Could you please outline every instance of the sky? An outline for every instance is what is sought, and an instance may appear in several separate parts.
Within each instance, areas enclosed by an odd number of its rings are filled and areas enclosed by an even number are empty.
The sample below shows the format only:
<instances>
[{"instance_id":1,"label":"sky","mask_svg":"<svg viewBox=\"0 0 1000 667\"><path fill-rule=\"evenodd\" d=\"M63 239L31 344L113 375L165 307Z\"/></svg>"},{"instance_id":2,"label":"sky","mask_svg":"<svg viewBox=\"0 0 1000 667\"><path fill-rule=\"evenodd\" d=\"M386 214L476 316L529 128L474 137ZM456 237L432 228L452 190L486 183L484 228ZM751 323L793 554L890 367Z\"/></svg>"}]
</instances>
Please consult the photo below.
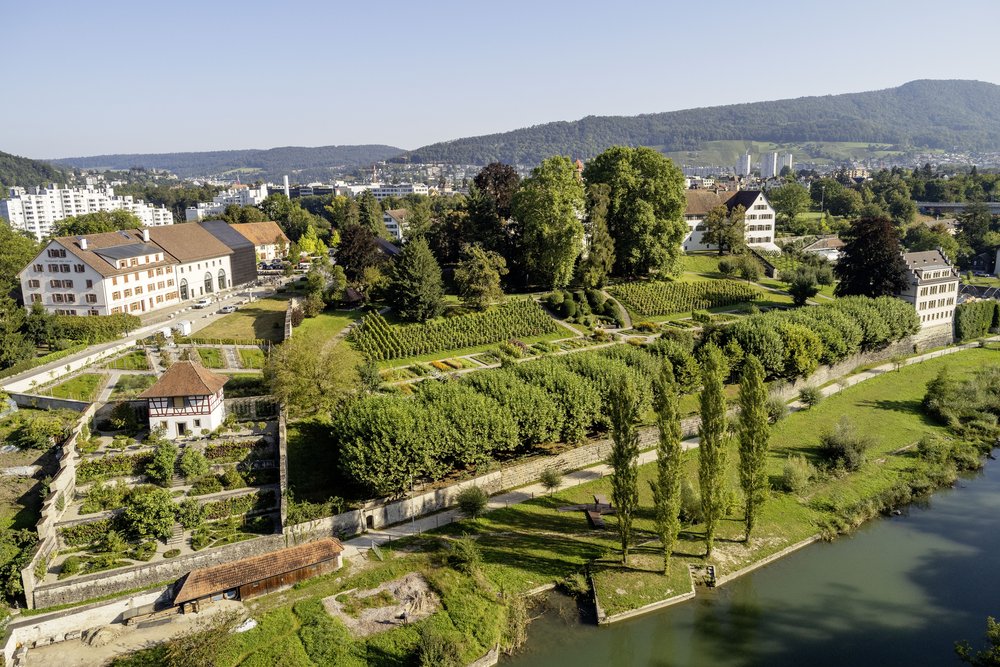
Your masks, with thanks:
<instances>
[{"instance_id":1,"label":"sky","mask_svg":"<svg viewBox=\"0 0 1000 667\"><path fill-rule=\"evenodd\" d=\"M736 2L543 0L395 2L178 0L163 2L52 0L42 3L1 0L5 85L0 101L0 151L41 159L116 153L172 152L344 144L386 144L410 150L430 143L592 115L631 115L724 104L882 89L917 79L976 79L1000 84L1000 41L994 36L1000 15L998 0L873 0Z\"/></svg>"}]
</instances>

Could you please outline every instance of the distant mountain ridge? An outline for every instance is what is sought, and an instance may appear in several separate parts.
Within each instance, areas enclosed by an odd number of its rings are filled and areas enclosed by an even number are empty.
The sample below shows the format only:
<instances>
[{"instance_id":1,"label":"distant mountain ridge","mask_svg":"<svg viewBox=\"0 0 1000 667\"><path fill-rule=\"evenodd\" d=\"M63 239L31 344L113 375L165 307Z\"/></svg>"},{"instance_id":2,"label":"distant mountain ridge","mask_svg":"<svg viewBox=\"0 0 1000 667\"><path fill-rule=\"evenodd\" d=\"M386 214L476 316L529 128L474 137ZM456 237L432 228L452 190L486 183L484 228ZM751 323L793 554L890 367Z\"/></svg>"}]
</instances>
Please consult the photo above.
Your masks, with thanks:
<instances>
[{"instance_id":1,"label":"distant mountain ridge","mask_svg":"<svg viewBox=\"0 0 1000 667\"><path fill-rule=\"evenodd\" d=\"M399 155L404 149L386 145L344 145L315 147L283 147L262 149L146 154L118 154L52 159L55 164L87 169L113 169L120 170L138 167L167 170L183 178L202 177L212 175L245 172L249 181L257 178L280 182L283 175L287 174L302 182L329 177L331 168L346 167L362 167Z\"/></svg>"},{"instance_id":2,"label":"distant mountain ridge","mask_svg":"<svg viewBox=\"0 0 1000 667\"><path fill-rule=\"evenodd\" d=\"M753 140L779 143L809 141L869 142L945 149L1000 150L1000 86L985 82L961 80L916 80L894 88L874 91L700 108L630 117L614 116L589 116L577 121L549 123L512 131L436 143L402 154L396 161L484 164L494 161L532 165L556 153L586 160L615 144L652 146L665 152L697 150L702 142L718 140Z\"/></svg>"},{"instance_id":3,"label":"distant mountain ridge","mask_svg":"<svg viewBox=\"0 0 1000 667\"><path fill-rule=\"evenodd\" d=\"M67 178L64 172L48 163L2 152L0 152L0 185L5 189L11 186L35 186L53 183L65 183ZM7 191L0 192L0 198L6 197Z\"/></svg>"}]
</instances>

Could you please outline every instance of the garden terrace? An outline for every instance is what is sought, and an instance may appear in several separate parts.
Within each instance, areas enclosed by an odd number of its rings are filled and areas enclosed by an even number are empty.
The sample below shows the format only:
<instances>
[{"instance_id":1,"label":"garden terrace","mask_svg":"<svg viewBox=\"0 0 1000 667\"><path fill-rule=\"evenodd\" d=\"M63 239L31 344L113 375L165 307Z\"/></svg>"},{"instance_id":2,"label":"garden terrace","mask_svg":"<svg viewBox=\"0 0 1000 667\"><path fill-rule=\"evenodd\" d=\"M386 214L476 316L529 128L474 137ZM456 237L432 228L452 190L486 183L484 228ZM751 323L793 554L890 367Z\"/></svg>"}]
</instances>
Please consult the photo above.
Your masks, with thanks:
<instances>
[{"instance_id":1,"label":"garden terrace","mask_svg":"<svg viewBox=\"0 0 1000 667\"><path fill-rule=\"evenodd\" d=\"M728 306L755 301L762 296L761 290L749 284L728 280L709 280L693 282L665 282L657 281L626 283L609 288L610 293L632 311L643 316L659 316L696 310Z\"/></svg>"},{"instance_id":2,"label":"garden terrace","mask_svg":"<svg viewBox=\"0 0 1000 667\"><path fill-rule=\"evenodd\" d=\"M368 358L374 361L400 359L444 351L498 343L502 341L557 333L557 325L534 300L524 299L496 305L485 311L447 317L423 323L391 325L378 313L368 314L349 336L355 347Z\"/></svg>"},{"instance_id":3,"label":"garden terrace","mask_svg":"<svg viewBox=\"0 0 1000 667\"><path fill-rule=\"evenodd\" d=\"M237 311L223 317L197 332L197 339L209 342L227 341L231 343L255 343L260 340L272 342L281 342L284 337L284 323L288 300L281 298L263 298L248 304L241 305Z\"/></svg>"}]
</instances>

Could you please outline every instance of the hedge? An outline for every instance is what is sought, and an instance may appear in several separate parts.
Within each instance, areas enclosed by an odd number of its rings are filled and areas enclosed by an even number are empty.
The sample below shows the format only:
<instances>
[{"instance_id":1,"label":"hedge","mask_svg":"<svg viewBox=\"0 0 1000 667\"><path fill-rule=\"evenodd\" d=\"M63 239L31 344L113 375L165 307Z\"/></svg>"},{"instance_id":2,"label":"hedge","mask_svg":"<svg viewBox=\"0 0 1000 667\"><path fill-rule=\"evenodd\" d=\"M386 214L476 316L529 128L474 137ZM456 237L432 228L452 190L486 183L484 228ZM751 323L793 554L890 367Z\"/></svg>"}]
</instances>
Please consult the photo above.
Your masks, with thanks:
<instances>
[{"instance_id":1,"label":"hedge","mask_svg":"<svg viewBox=\"0 0 1000 667\"><path fill-rule=\"evenodd\" d=\"M647 316L657 316L755 301L763 294L754 286L730 280L713 280L689 283L679 282L662 282L658 281L630 283L618 285L608 291L636 313Z\"/></svg>"},{"instance_id":2,"label":"hedge","mask_svg":"<svg viewBox=\"0 0 1000 667\"><path fill-rule=\"evenodd\" d=\"M993 300L984 300L961 303L956 307L955 320L955 328L956 338L961 341L983 337L988 334L990 329L1000 327L1000 302Z\"/></svg>"},{"instance_id":3,"label":"hedge","mask_svg":"<svg viewBox=\"0 0 1000 667\"><path fill-rule=\"evenodd\" d=\"M43 356L22 361L7 368L0 372L0 378L4 378L9 377L51 362L56 361L89 348L89 343L81 343L69 347L65 349L50 353Z\"/></svg>"},{"instance_id":4,"label":"hedge","mask_svg":"<svg viewBox=\"0 0 1000 667\"><path fill-rule=\"evenodd\" d=\"M84 459L78 466L76 473L77 482L82 483L116 477L127 476L144 476L145 467L152 459L152 453L146 453L105 455L101 457Z\"/></svg>"}]
</instances>

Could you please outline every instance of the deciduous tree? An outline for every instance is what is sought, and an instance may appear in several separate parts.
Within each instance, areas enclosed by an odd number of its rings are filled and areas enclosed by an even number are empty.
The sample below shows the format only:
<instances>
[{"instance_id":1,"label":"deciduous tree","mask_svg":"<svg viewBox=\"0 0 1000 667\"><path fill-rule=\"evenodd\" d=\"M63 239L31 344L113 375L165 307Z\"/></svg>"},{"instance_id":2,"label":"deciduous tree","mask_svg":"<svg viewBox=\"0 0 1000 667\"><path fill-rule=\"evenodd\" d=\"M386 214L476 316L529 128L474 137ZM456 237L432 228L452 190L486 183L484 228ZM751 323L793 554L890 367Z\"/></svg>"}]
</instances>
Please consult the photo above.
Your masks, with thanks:
<instances>
[{"instance_id":1,"label":"deciduous tree","mask_svg":"<svg viewBox=\"0 0 1000 667\"><path fill-rule=\"evenodd\" d=\"M745 500L746 541L750 538L768 493L768 479L765 468L767 456L770 430L767 389L764 380L764 370L759 360L751 354L743 360L739 397L740 412L738 421L739 463L740 481Z\"/></svg>"},{"instance_id":2,"label":"deciduous tree","mask_svg":"<svg viewBox=\"0 0 1000 667\"><path fill-rule=\"evenodd\" d=\"M660 375L654 383L654 404L659 435L657 450L657 477L649 482L653 494L655 527L663 548L664 560L664 573L669 572L670 561L680 528L682 453L678 392L671 363L664 359Z\"/></svg>"},{"instance_id":3,"label":"deciduous tree","mask_svg":"<svg viewBox=\"0 0 1000 667\"><path fill-rule=\"evenodd\" d=\"M52 231L51 235L55 237L93 234L120 230L137 229L142 226L142 221L135 214L125 210L116 210L112 211L99 211L66 218L56 223Z\"/></svg>"},{"instance_id":4,"label":"deciduous tree","mask_svg":"<svg viewBox=\"0 0 1000 667\"><path fill-rule=\"evenodd\" d=\"M895 295L907 286L906 265L900 253L899 238L891 220L887 218L861 218L853 223L844 236L846 243L835 269L835 274L840 281L835 289L837 296L862 295L872 297Z\"/></svg>"},{"instance_id":5,"label":"deciduous tree","mask_svg":"<svg viewBox=\"0 0 1000 667\"><path fill-rule=\"evenodd\" d=\"M725 510L724 490L730 437L728 431L726 412L726 402L723 385L726 372L726 364L721 352L716 346L709 344L704 348L702 357L703 387L700 399L701 419L699 453L699 481L703 519L705 524L706 558L711 556L717 525Z\"/></svg>"},{"instance_id":6,"label":"deciduous tree","mask_svg":"<svg viewBox=\"0 0 1000 667\"><path fill-rule=\"evenodd\" d=\"M315 334L299 333L273 349L264 367L264 377L272 393L285 405L294 416L319 415L330 412L357 390L359 382L357 369L362 359L345 343L334 342Z\"/></svg>"},{"instance_id":7,"label":"deciduous tree","mask_svg":"<svg viewBox=\"0 0 1000 667\"><path fill-rule=\"evenodd\" d=\"M710 210L704 220L705 231L702 240L707 244L718 246L718 252L721 256L725 251L738 252L746 247L745 234L745 208L741 205L734 207L731 212L725 205L720 205Z\"/></svg>"}]
</instances>

